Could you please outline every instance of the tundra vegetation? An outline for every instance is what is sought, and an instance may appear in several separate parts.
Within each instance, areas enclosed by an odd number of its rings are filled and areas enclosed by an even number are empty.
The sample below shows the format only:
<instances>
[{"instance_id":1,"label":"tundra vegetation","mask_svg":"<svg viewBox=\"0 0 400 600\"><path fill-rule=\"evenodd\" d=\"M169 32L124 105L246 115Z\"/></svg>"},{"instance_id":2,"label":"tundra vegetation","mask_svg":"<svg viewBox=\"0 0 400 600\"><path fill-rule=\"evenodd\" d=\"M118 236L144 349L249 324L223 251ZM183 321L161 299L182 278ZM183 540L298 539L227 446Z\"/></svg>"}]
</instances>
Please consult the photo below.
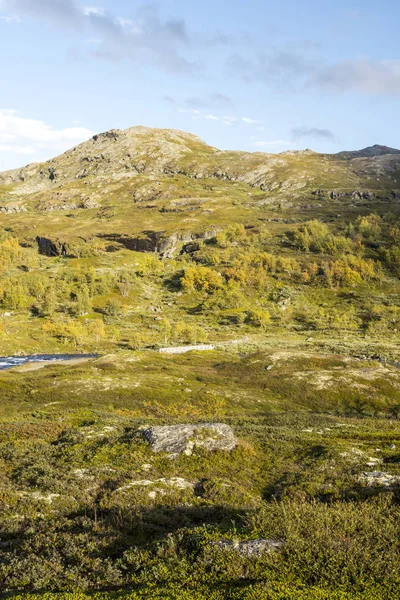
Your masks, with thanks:
<instances>
[{"instance_id":1,"label":"tundra vegetation","mask_svg":"<svg viewBox=\"0 0 400 600\"><path fill-rule=\"evenodd\" d=\"M100 357L77 365L27 366L0 372L0 588L5 597L54 600L118 599L248 600L387 600L400 596L400 427L400 212L395 185L398 155L333 157L310 153L269 155L219 152L190 135L139 130L107 133L46 164L0 175L0 354L95 353ZM204 424L201 440L182 453L155 452L142 432L151 426ZM200 442L210 423L230 425L237 441L235 448L213 450ZM215 350L175 355L158 353L159 348L209 343ZM237 551L243 541L273 540L277 547L251 555Z\"/></svg>"}]
</instances>

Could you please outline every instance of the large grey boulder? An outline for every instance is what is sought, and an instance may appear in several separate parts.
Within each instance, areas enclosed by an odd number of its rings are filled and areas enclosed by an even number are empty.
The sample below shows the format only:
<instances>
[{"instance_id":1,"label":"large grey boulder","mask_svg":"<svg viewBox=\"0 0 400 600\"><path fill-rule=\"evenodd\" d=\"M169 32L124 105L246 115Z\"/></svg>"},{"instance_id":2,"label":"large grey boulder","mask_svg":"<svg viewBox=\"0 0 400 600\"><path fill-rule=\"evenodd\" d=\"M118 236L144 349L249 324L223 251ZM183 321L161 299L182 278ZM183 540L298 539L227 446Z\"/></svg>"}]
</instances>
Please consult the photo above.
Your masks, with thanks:
<instances>
[{"instance_id":1,"label":"large grey boulder","mask_svg":"<svg viewBox=\"0 0 400 600\"><path fill-rule=\"evenodd\" d=\"M187 455L191 455L194 448L199 447L211 451L216 450L231 451L236 447L237 442L232 429L228 425L219 423L213 424L207 423L196 425L188 424L168 426L154 426L144 430L142 433L144 438L151 444L153 452L165 452L175 455L183 453Z\"/></svg>"},{"instance_id":2,"label":"large grey boulder","mask_svg":"<svg viewBox=\"0 0 400 600\"><path fill-rule=\"evenodd\" d=\"M257 557L267 552L275 552L283 548L284 544L282 541L270 539L257 539L253 540L240 541L226 540L222 540L217 542L213 542L211 545L222 550L231 551L237 551L242 557Z\"/></svg>"}]
</instances>

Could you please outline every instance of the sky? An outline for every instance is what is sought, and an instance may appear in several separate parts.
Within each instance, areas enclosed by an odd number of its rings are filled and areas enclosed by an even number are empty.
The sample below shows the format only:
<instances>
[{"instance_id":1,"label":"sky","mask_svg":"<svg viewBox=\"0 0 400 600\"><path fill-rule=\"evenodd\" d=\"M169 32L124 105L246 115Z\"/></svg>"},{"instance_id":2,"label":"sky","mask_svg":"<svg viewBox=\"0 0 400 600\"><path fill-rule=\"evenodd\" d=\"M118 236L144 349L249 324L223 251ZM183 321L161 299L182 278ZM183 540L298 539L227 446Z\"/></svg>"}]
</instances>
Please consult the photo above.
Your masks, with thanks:
<instances>
[{"instance_id":1,"label":"sky","mask_svg":"<svg viewBox=\"0 0 400 600\"><path fill-rule=\"evenodd\" d=\"M399 40L400 4L397 0L338 0L331 2L312 0L169 0L141 2L132 0L0 0L0 171L51 158L99 132L138 125L178 129L197 134L208 143L219 148L280 153L292 149L309 148L321 152L359 149L376 143L400 148L400 44Z\"/></svg>"}]
</instances>

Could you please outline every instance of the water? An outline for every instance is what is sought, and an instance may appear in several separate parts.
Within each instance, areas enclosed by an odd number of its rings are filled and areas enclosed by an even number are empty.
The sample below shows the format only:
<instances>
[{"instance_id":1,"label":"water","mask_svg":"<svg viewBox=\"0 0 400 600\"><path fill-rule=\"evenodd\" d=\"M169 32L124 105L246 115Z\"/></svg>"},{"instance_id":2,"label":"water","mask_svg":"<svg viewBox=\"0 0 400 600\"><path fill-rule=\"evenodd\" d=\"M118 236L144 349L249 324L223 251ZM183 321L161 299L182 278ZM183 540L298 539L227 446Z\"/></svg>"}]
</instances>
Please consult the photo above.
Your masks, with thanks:
<instances>
[{"instance_id":1,"label":"water","mask_svg":"<svg viewBox=\"0 0 400 600\"><path fill-rule=\"evenodd\" d=\"M66 361L81 359L97 358L99 355L91 354L63 354L59 355L51 354L36 354L36 355L5 357L0 357L0 371L5 370L28 363Z\"/></svg>"}]
</instances>

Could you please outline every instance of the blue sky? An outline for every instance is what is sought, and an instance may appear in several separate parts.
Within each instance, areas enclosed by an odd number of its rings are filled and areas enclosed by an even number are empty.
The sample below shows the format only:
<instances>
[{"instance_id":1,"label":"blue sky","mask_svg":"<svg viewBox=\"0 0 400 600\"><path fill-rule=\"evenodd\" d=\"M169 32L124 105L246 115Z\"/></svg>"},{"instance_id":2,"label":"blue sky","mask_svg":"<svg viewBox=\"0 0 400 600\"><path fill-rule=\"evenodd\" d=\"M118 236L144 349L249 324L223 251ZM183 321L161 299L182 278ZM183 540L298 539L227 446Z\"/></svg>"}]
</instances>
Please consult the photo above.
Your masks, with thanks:
<instances>
[{"instance_id":1,"label":"blue sky","mask_svg":"<svg viewBox=\"0 0 400 600\"><path fill-rule=\"evenodd\" d=\"M95 132L138 125L181 129L195 133L213 146L252 151L281 152L290 149L310 148L325 152L355 149L376 143L399 147L400 49L398 38L400 3L395 0L337 0L329 4L314 0L285 0L270 2L266 0L164 0L160 3L112 0L0 0L0 170L51 157L86 139Z\"/></svg>"}]
</instances>

